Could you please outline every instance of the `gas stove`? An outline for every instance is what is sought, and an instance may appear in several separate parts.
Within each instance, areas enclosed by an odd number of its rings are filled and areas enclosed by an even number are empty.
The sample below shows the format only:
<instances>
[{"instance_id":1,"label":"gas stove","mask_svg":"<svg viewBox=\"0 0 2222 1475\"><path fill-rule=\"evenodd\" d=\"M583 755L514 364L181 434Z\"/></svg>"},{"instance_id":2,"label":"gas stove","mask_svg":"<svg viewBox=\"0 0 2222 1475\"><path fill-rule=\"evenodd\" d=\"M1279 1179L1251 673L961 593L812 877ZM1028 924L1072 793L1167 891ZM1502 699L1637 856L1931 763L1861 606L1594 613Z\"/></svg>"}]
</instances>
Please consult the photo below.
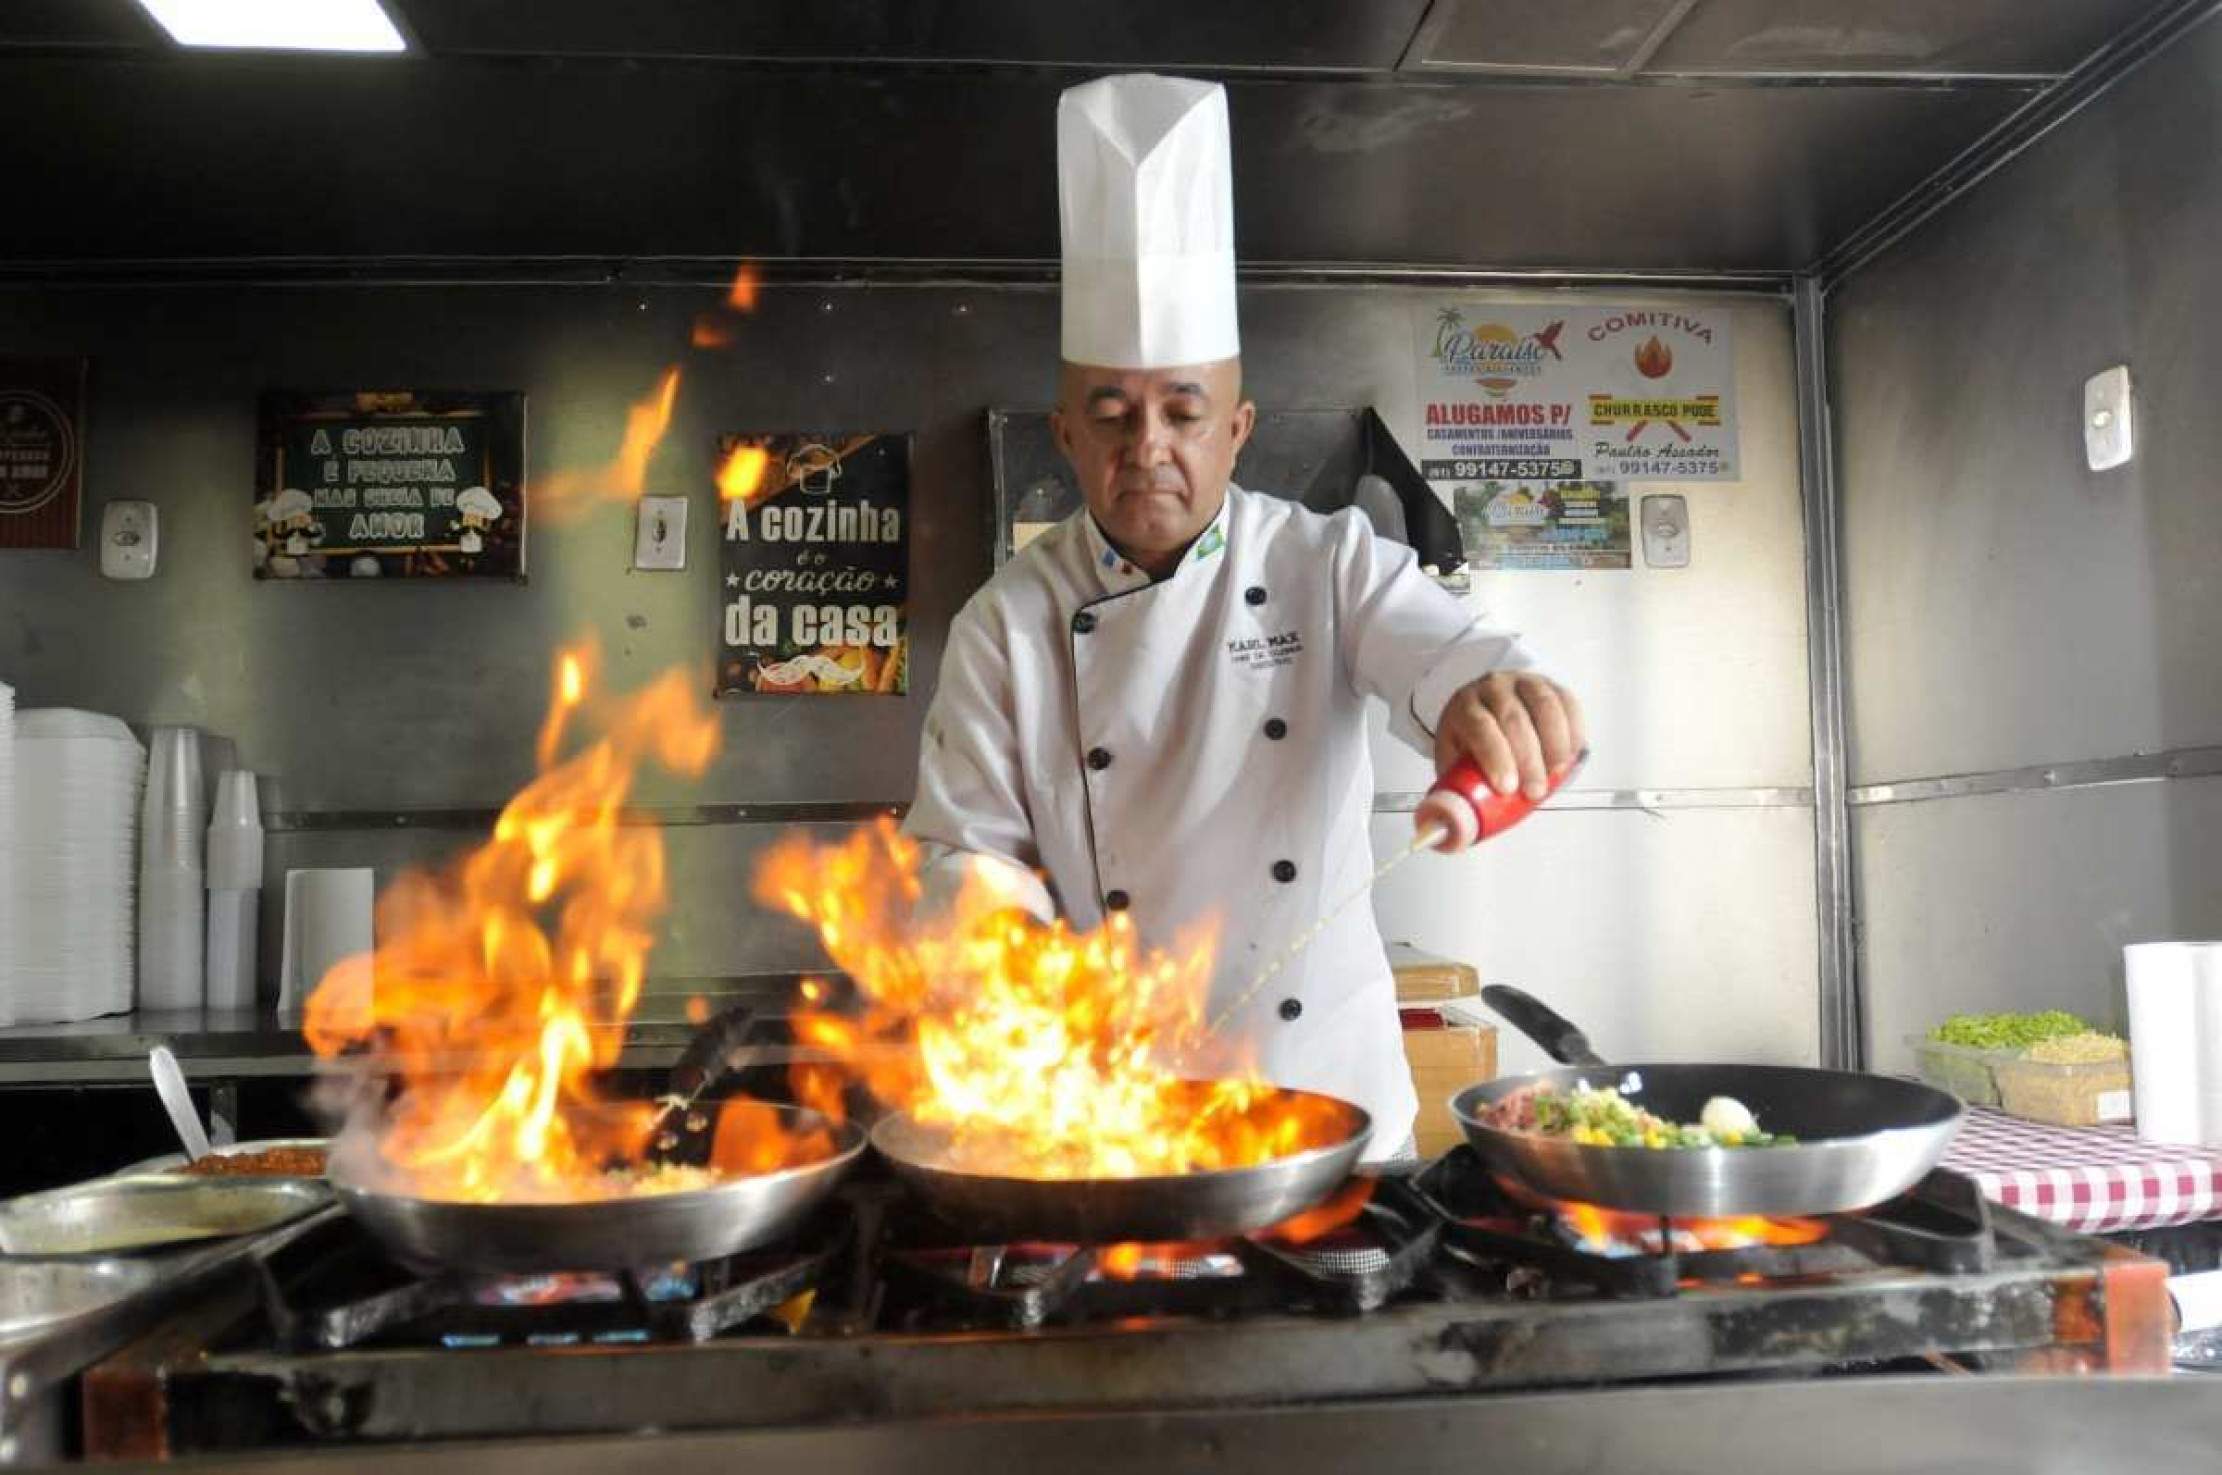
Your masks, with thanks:
<instances>
[{"instance_id":1,"label":"gas stove","mask_svg":"<svg viewBox=\"0 0 2222 1475\"><path fill-rule=\"evenodd\" d=\"M1359 1182L1338 1222L1196 1246L975 1245L930 1218L889 1180L852 1179L790 1243L716 1262L638 1273L489 1278L417 1273L390 1260L353 1221L336 1216L288 1237L82 1379L86 1454L138 1458L338 1443L877 1421L952 1414L1253 1407L1748 1376L1797 1377L1922 1369L2161 1372L2168 1364L2165 1264L1985 1203L1965 1179L1940 1170L1901 1199L1863 1214L1802 1221L1656 1222L1513 1198L1464 1147L1431 1164Z\"/></svg>"}]
</instances>

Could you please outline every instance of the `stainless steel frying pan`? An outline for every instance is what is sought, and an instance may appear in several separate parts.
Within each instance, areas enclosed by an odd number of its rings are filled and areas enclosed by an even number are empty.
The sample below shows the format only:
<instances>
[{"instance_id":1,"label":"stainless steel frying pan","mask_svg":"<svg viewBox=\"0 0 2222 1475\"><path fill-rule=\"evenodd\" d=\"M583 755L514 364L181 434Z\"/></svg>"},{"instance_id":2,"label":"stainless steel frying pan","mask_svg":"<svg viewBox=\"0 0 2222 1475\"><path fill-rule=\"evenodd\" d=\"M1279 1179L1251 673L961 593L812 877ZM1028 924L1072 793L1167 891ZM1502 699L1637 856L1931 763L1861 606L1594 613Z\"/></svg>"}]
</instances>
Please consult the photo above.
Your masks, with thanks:
<instances>
[{"instance_id":1,"label":"stainless steel frying pan","mask_svg":"<svg viewBox=\"0 0 2222 1475\"><path fill-rule=\"evenodd\" d=\"M1349 1176L1371 1133L1370 1116L1357 1106L1313 1093L1294 1092L1340 1119L1344 1133L1331 1143L1248 1167L1165 1176L1075 1179L1030 1178L982 1172L956 1165L947 1133L900 1113L883 1118L872 1131L872 1146L942 1219L968 1232L1005 1242L1032 1241L1087 1245L1133 1241L1160 1242L1209 1240L1264 1229L1328 1198Z\"/></svg>"},{"instance_id":2,"label":"stainless steel frying pan","mask_svg":"<svg viewBox=\"0 0 2222 1475\"><path fill-rule=\"evenodd\" d=\"M1762 1065L1660 1064L1607 1065L1578 1028L1524 992L1501 985L1482 990L1491 1007L1568 1068L1483 1083L1460 1092L1450 1104L1470 1143L1499 1174L1539 1193L1614 1209L1673 1217L1798 1216L1855 1210L1883 1202L1909 1189L1936 1165L1964 1118L1960 1100L1924 1084L1861 1073ZM1747 1105L1767 1132L1794 1135L1792 1145L1749 1148L1657 1149L1577 1144L1568 1139L1499 1127L1492 1110L1515 1093L1536 1088L1566 1090L1581 1083L1618 1087L1635 1103L1670 1121L1696 1122L1708 1098L1730 1095Z\"/></svg>"},{"instance_id":3,"label":"stainless steel frying pan","mask_svg":"<svg viewBox=\"0 0 2222 1475\"><path fill-rule=\"evenodd\" d=\"M418 1198L387 1192L351 1178L343 1156L333 1159L330 1179L342 1203L400 1258L415 1265L504 1274L632 1269L717 1258L773 1241L797 1226L863 1152L863 1131L801 1108L773 1106L794 1133L823 1129L836 1148L830 1156L801 1166L729 1179L706 1189L561 1203L479 1203Z\"/></svg>"}]
</instances>

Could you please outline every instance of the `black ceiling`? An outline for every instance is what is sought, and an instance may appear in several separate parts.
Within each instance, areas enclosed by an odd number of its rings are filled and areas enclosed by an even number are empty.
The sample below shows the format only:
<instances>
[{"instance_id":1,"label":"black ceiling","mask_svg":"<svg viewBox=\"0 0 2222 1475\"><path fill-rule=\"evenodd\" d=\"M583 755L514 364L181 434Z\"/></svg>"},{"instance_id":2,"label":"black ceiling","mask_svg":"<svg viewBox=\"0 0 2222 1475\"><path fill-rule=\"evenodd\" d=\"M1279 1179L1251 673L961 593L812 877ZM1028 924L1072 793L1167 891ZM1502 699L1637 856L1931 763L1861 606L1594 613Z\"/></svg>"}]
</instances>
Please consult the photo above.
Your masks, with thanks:
<instances>
[{"instance_id":1,"label":"black ceiling","mask_svg":"<svg viewBox=\"0 0 2222 1475\"><path fill-rule=\"evenodd\" d=\"M1077 73L1145 65L1225 77L1233 106L1240 252L1252 262L1565 270L1782 271L1806 267L2069 69L2170 0L1110 0L953 0L905 5L866 0L389 0L418 45L414 56L374 59L184 53L163 40L131 0L0 0L0 136L38 144L14 149L3 260L76 262L186 258L671 256L1042 260L1055 257L1053 98Z\"/></svg>"}]
</instances>

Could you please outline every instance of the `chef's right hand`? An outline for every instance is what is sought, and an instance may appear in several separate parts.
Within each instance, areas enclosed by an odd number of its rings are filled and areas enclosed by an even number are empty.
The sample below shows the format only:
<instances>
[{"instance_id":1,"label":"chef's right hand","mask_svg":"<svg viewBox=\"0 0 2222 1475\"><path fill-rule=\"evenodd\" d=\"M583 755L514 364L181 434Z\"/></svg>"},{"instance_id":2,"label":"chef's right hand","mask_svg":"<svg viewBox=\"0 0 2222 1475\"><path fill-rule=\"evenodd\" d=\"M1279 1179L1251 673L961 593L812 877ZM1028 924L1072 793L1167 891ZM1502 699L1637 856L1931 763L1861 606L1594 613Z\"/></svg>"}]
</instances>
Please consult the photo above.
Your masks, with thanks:
<instances>
[{"instance_id":1,"label":"chef's right hand","mask_svg":"<svg viewBox=\"0 0 2222 1475\"><path fill-rule=\"evenodd\" d=\"M1469 757L1497 794L1523 793L1530 801L1540 801L1549 793L1550 776L1561 772L1586 749L1587 739L1580 704L1570 691L1532 672L1495 672L1457 690L1446 704L1435 731L1435 757L1438 776Z\"/></svg>"}]
</instances>

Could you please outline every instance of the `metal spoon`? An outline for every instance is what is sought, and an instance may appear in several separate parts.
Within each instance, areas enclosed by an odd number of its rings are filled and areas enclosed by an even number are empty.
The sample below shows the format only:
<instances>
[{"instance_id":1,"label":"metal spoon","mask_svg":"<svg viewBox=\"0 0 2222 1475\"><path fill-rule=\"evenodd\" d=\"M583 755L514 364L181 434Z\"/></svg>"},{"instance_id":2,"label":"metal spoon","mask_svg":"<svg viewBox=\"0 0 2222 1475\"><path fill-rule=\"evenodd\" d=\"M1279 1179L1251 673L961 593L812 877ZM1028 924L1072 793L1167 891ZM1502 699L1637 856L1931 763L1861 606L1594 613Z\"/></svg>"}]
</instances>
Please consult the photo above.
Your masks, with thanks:
<instances>
[{"instance_id":1,"label":"metal spoon","mask_svg":"<svg viewBox=\"0 0 2222 1475\"><path fill-rule=\"evenodd\" d=\"M209 1138L192 1103L185 1078L171 1051L165 1046L156 1046L150 1053L150 1066L154 1084L189 1160L196 1161L208 1155L211 1149Z\"/></svg>"}]
</instances>

